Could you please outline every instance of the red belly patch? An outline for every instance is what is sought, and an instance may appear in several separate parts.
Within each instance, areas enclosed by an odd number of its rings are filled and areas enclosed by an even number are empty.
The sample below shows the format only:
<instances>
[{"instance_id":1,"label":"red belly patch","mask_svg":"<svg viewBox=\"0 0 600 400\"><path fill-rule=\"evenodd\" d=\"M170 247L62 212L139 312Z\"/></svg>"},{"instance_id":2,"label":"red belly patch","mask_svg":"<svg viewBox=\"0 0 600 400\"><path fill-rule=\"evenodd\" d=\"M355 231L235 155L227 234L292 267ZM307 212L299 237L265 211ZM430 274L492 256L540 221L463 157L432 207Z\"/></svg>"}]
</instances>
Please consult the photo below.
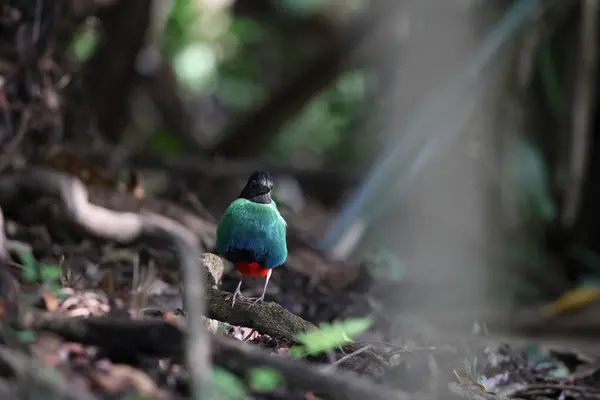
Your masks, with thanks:
<instances>
[{"instance_id":1,"label":"red belly patch","mask_svg":"<svg viewBox=\"0 0 600 400\"><path fill-rule=\"evenodd\" d=\"M267 276L269 270L265 268L257 262L250 263L241 261L236 263L236 270L243 275L253 276L258 277L263 277Z\"/></svg>"}]
</instances>

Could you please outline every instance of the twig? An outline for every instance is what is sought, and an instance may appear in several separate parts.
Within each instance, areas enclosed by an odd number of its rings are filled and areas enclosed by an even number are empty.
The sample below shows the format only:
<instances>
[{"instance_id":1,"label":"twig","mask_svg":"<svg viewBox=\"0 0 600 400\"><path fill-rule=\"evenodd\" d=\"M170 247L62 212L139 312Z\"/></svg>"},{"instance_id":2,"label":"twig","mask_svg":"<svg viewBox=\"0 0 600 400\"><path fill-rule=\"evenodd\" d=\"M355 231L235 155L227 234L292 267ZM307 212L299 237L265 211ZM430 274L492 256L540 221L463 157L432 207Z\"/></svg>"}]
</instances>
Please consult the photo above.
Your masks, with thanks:
<instances>
[{"instance_id":1,"label":"twig","mask_svg":"<svg viewBox=\"0 0 600 400\"><path fill-rule=\"evenodd\" d=\"M198 265L200 254L198 250L198 240L192 233L181 225L167 218L154 214L120 213L91 204L88 200L88 193L82 182L65 174L43 169L37 169L26 172L11 174L0 178L0 204L4 205L21 200L28 193L41 196L48 195L59 197L63 201L66 212L72 220L93 235L123 243L127 243L146 238L170 242L174 247L183 272L185 289L185 299L189 312L189 325L190 329L187 346L187 360L190 373L193 378L192 384L195 394L207 390L206 385L209 380L209 350L207 346L207 336L202 320L205 308L204 297L204 277ZM197 395L196 399L206 398Z\"/></svg>"},{"instance_id":2,"label":"twig","mask_svg":"<svg viewBox=\"0 0 600 400\"><path fill-rule=\"evenodd\" d=\"M359 341L355 343L362 344L377 344L392 347L396 349L392 354L397 354L403 352L408 352L415 355L419 355L414 351L421 351L425 350L432 351L438 350L438 348L434 346L418 347L419 348L410 349L406 346L397 345L389 342L379 341Z\"/></svg>"},{"instance_id":3,"label":"twig","mask_svg":"<svg viewBox=\"0 0 600 400\"><path fill-rule=\"evenodd\" d=\"M373 346L369 345L368 345L355 351L342 357L331 365L326 368L327 371L330 367L334 371L336 366L349 359L368 350Z\"/></svg>"},{"instance_id":4,"label":"twig","mask_svg":"<svg viewBox=\"0 0 600 400\"><path fill-rule=\"evenodd\" d=\"M596 71L598 51L598 0L586 0L581 3L581 23L579 57L579 64L576 75L576 83L572 114L572 137L566 186L564 194L565 198L563 218L563 223L566 227L570 227L576 219L580 204L580 200L585 173L585 169L587 165L591 116L594 101L596 82Z\"/></svg>"}]
</instances>

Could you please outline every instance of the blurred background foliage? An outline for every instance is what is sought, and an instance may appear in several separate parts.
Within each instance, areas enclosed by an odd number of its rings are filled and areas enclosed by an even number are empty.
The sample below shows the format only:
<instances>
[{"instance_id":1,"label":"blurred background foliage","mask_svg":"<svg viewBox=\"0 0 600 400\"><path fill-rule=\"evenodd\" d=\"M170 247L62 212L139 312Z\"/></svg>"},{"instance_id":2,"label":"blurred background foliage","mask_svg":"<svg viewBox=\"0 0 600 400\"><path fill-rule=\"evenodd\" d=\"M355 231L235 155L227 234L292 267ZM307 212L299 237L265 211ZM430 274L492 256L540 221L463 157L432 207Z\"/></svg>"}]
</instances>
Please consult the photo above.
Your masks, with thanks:
<instances>
[{"instance_id":1,"label":"blurred background foliage","mask_svg":"<svg viewBox=\"0 0 600 400\"><path fill-rule=\"evenodd\" d=\"M164 30L157 40L161 55L172 64L177 80L189 97L209 99L218 106L219 112L229 116L243 114L260 108L266 100L269 89L277 86L294 74L316 53L319 38L302 35L302 31L283 35L281 26L275 21L255 19L251 17L234 15L229 1L176 0L169 2L170 6L155 7L155 12L166 14L153 17L165 20ZM335 165L360 163L373 156L375 148L369 152L365 150L364 143L357 134L351 142L345 134L364 114L365 100L373 93L367 70L354 69L344 73L306 105L296 118L289 121L268 147L266 156L275 162L289 161L289 154L300 155L300 162ZM342 13L353 14L361 9L363 1L301 0L279 0L272 3L292 19L312 18L314 14L328 7L342 7ZM76 61L83 64L93 54L98 34L91 23L88 28L79 32L74 39L71 48ZM179 133L167 131L164 127L157 129L150 140L154 150L169 154L177 154L185 151L185 146L178 137ZM209 147L217 138L207 135L198 139Z\"/></svg>"}]
</instances>

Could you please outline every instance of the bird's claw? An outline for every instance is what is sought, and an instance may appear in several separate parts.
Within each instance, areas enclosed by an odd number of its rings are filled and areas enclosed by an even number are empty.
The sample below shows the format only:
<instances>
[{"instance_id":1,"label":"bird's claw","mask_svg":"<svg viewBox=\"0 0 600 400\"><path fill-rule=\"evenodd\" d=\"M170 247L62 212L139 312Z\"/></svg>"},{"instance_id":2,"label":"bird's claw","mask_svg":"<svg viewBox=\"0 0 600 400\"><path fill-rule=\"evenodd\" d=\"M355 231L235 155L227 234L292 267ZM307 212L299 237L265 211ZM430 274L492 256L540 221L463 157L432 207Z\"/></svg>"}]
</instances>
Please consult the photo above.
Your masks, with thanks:
<instances>
[{"instance_id":1,"label":"bird's claw","mask_svg":"<svg viewBox=\"0 0 600 400\"><path fill-rule=\"evenodd\" d=\"M254 306L259 302L262 302L264 300L264 296L264 295L257 298L255 298L253 302L252 302L248 308L250 308Z\"/></svg>"},{"instance_id":2,"label":"bird's claw","mask_svg":"<svg viewBox=\"0 0 600 400\"><path fill-rule=\"evenodd\" d=\"M236 300L237 296L242 294L240 293L242 292L238 292L236 291L232 296L232 300L231 307L234 307Z\"/></svg>"}]
</instances>

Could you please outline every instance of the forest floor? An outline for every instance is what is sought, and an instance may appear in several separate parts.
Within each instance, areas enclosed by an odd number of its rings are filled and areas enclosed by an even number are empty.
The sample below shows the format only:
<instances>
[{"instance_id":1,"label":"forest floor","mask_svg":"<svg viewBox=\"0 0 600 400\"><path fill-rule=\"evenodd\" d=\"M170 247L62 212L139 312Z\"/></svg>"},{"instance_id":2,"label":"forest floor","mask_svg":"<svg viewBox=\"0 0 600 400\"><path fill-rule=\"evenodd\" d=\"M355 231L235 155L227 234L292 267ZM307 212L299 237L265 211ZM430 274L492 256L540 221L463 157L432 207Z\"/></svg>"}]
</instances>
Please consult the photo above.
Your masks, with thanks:
<instances>
[{"instance_id":1,"label":"forest floor","mask_svg":"<svg viewBox=\"0 0 600 400\"><path fill-rule=\"evenodd\" d=\"M274 273L265 301L252 306L248 296L257 296L263 281L246 282L243 296L232 306L231 294L237 282L231 268L214 254L215 221L187 193L157 198L145 194L134 178L124 185L76 155L78 148L60 143L63 133L75 131L56 102L64 95L63 104L77 103L77 97L63 92L65 75L43 48L57 36L52 20L26 22L4 9L0 42L0 74L9 77L0 91L0 113L5 134L0 162L0 321L0 396L4 398L52 399L181 399L189 397L191 378L186 366L186 332L201 338L217 369L213 371L213 384L226 391L212 398L219 399L372 399L600 399L600 361L584 353L543 347L516 348L502 344L481 344L467 336L462 343L450 342L442 336L397 332L379 298L367 264L337 265L315 249L299 227L290 222L288 263ZM293 347L306 345L301 336L330 321L361 321L360 317L373 317L373 325L350 340L337 340L320 352L296 359ZM187 299L206 298L205 319L190 314L199 304L183 305L182 290L200 276L207 282L187 292ZM92 139L83 133L77 137L80 144ZM311 335L314 343L324 339ZM48 150L58 143L61 150ZM107 155L117 150L105 147Z\"/></svg>"}]
</instances>

